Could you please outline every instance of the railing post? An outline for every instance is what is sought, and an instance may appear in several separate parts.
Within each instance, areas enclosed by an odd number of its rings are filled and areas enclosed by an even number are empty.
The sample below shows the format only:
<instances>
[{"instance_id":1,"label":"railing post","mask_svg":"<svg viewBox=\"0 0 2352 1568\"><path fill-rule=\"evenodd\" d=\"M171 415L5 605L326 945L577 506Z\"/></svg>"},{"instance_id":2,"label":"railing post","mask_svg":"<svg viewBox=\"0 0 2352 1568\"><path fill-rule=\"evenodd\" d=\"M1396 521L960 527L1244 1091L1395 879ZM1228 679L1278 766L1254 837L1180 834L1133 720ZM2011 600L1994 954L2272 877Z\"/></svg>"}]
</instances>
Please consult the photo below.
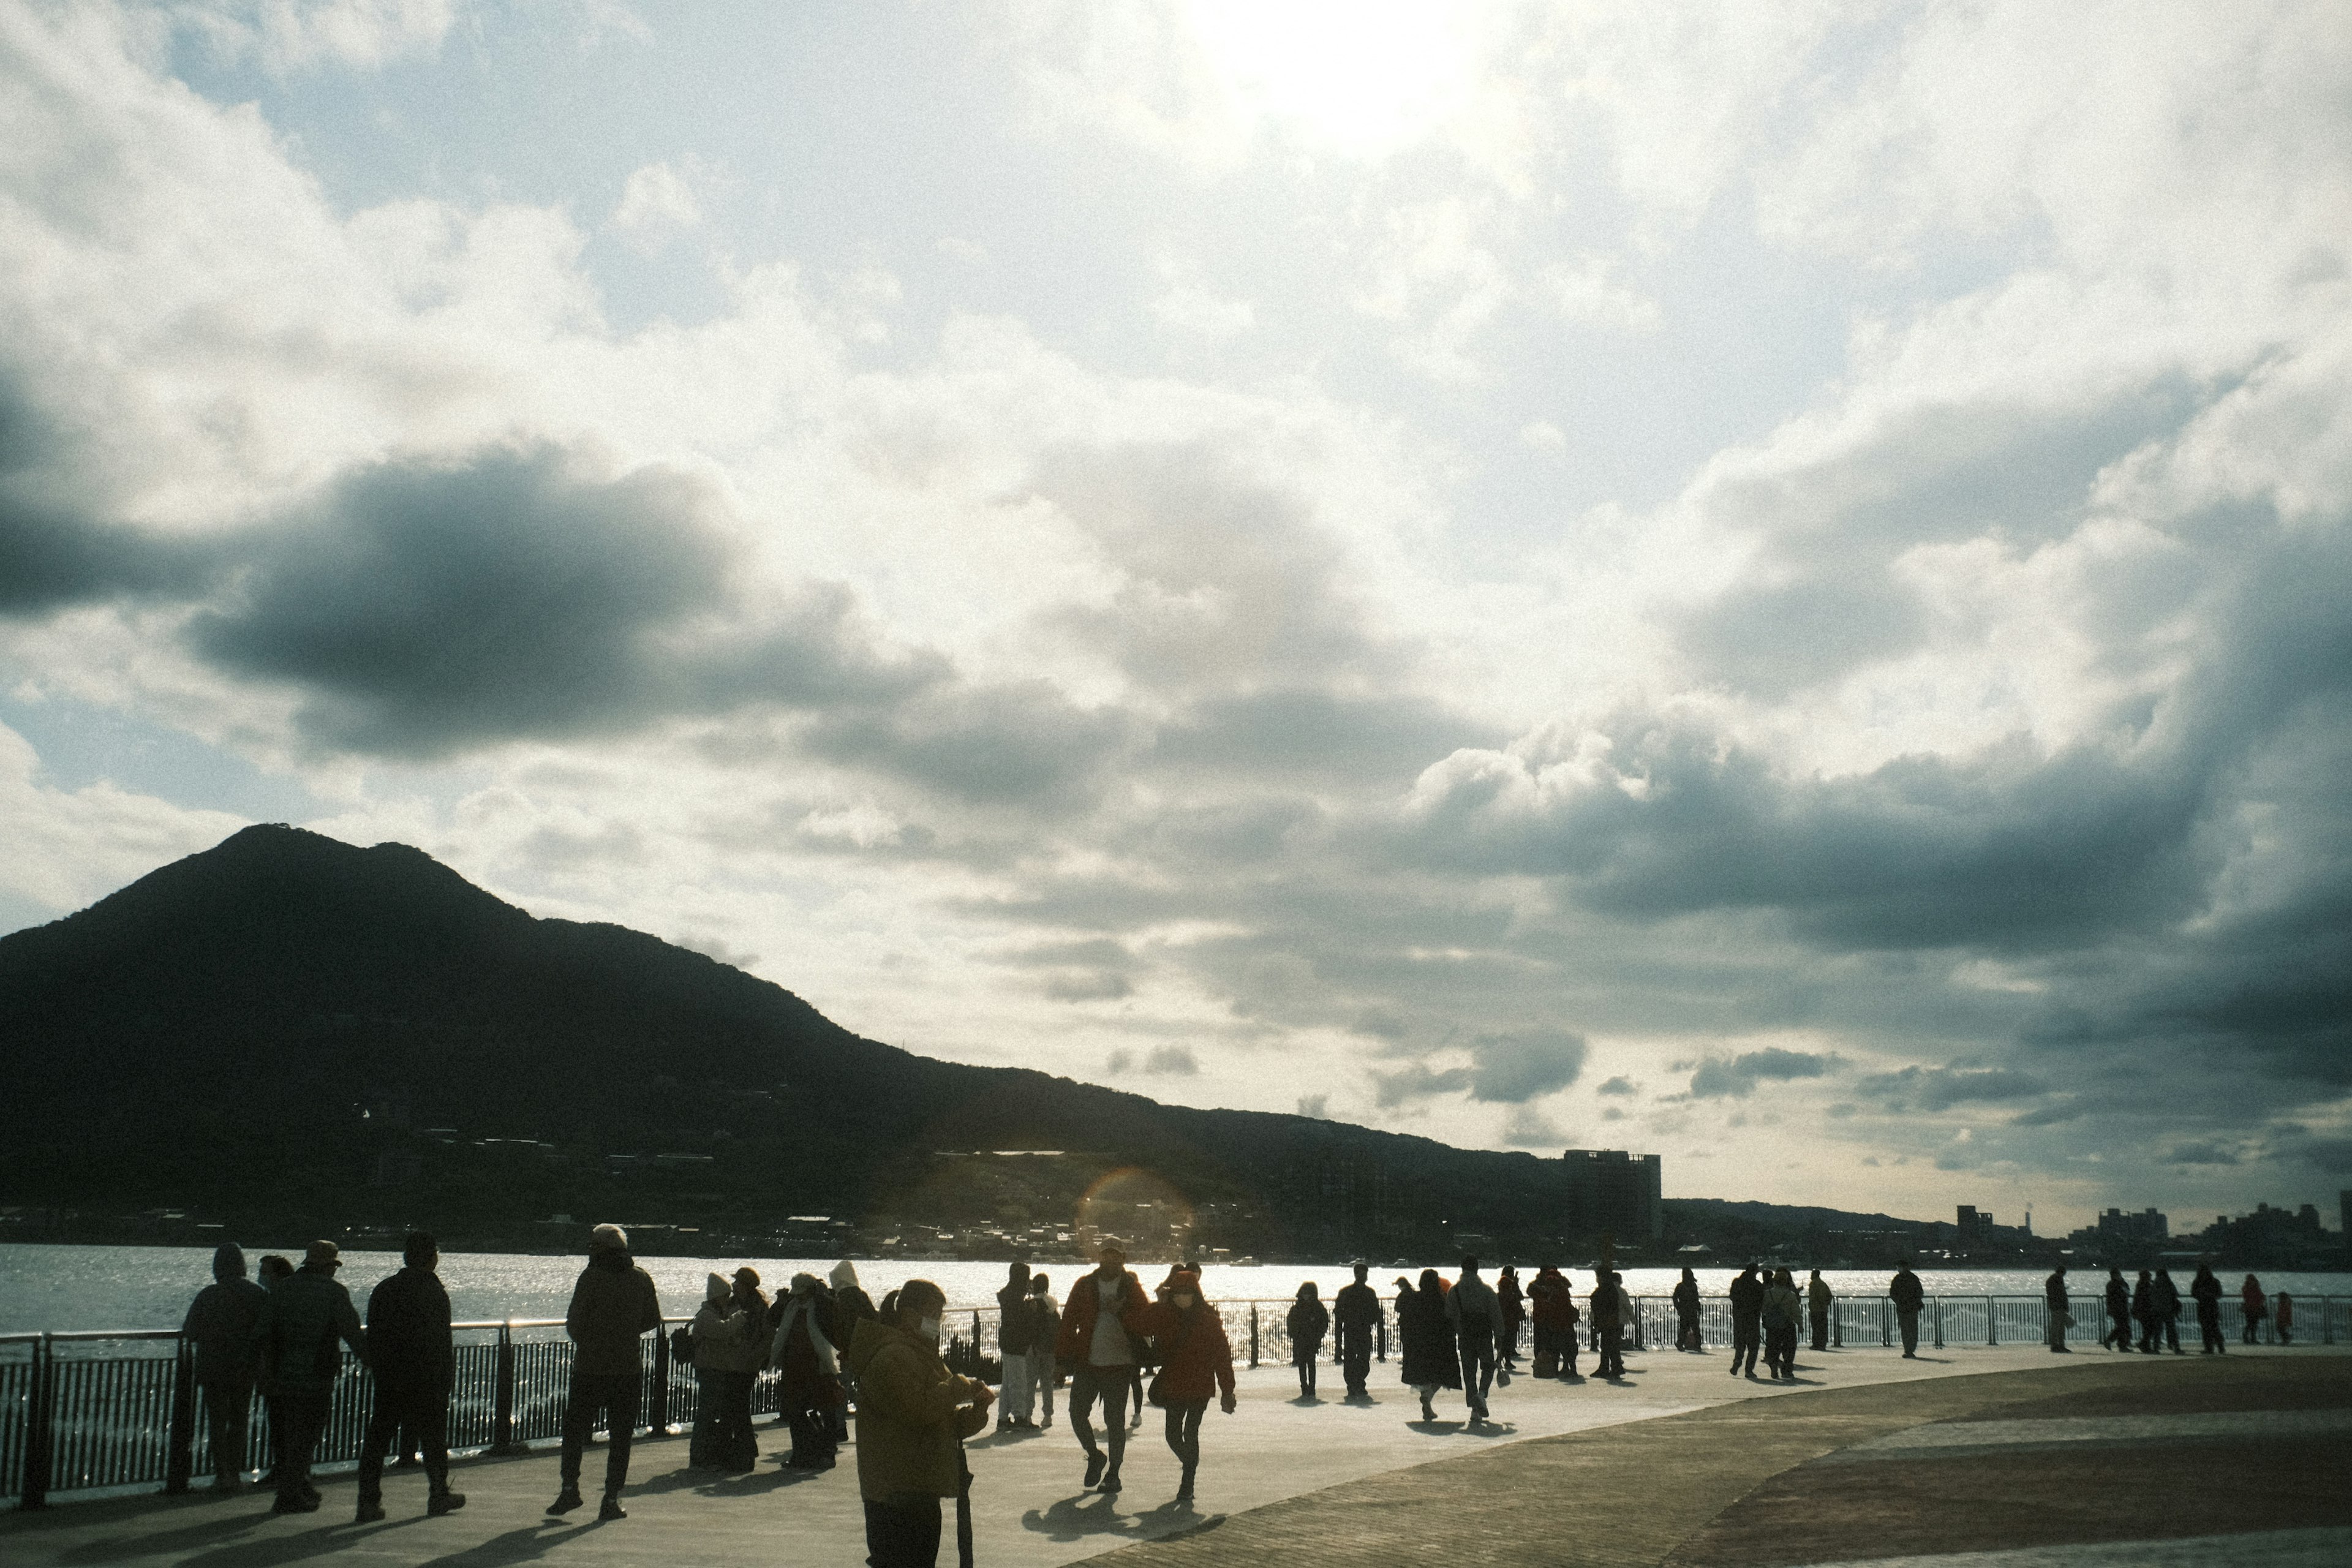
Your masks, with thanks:
<instances>
[{"instance_id":1,"label":"railing post","mask_svg":"<svg viewBox=\"0 0 2352 1568\"><path fill-rule=\"evenodd\" d=\"M512 1436L516 1370L511 1319L499 1323L496 1346L491 1453L500 1455L511 1454L518 1449Z\"/></svg>"},{"instance_id":2,"label":"railing post","mask_svg":"<svg viewBox=\"0 0 2352 1568\"><path fill-rule=\"evenodd\" d=\"M176 1342L164 1491L165 1495L184 1495L190 1489L194 1449L195 1390L191 1346L184 1335Z\"/></svg>"},{"instance_id":3,"label":"railing post","mask_svg":"<svg viewBox=\"0 0 2352 1568\"><path fill-rule=\"evenodd\" d=\"M1988 1347L1998 1347L1997 1328L1997 1309L1995 1298L1989 1296L1985 1299L1988 1317Z\"/></svg>"},{"instance_id":4,"label":"railing post","mask_svg":"<svg viewBox=\"0 0 2352 1568\"><path fill-rule=\"evenodd\" d=\"M44 1333L36 1344L28 1404L23 1482L20 1491L20 1509L31 1510L44 1509L52 1477L55 1393L54 1347L50 1335Z\"/></svg>"},{"instance_id":5,"label":"railing post","mask_svg":"<svg viewBox=\"0 0 2352 1568\"><path fill-rule=\"evenodd\" d=\"M2323 1342L2331 1345L2335 1342L2332 1297L2323 1296L2321 1300L2321 1312L2323 1327Z\"/></svg>"},{"instance_id":6,"label":"railing post","mask_svg":"<svg viewBox=\"0 0 2352 1568\"><path fill-rule=\"evenodd\" d=\"M1260 1365L1260 1331L1258 1307L1255 1301L1251 1301L1249 1367L1255 1370Z\"/></svg>"},{"instance_id":7,"label":"railing post","mask_svg":"<svg viewBox=\"0 0 2352 1568\"><path fill-rule=\"evenodd\" d=\"M665 1436L671 1436L669 1421L670 1364L667 1324L664 1321L656 1325L654 1357L654 1375L648 1414L649 1435Z\"/></svg>"},{"instance_id":8,"label":"railing post","mask_svg":"<svg viewBox=\"0 0 2352 1568\"><path fill-rule=\"evenodd\" d=\"M1376 1360L1384 1365L1386 1359L1387 1321L1384 1315L1377 1324L1376 1345Z\"/></svg>"},{"instance_id":9,"label":"railing post","mask_svg":"<svg viewBox=\"0 0 2352 1568\"><path fill-rule=\"evenodd\" d=\"M1942 1300L1939 1295L1933 1299L1934 1305L1933 1317L1933 1348L1939 1349L1945 1348L1943 1331Z\"/></svg>"}]
</instances>

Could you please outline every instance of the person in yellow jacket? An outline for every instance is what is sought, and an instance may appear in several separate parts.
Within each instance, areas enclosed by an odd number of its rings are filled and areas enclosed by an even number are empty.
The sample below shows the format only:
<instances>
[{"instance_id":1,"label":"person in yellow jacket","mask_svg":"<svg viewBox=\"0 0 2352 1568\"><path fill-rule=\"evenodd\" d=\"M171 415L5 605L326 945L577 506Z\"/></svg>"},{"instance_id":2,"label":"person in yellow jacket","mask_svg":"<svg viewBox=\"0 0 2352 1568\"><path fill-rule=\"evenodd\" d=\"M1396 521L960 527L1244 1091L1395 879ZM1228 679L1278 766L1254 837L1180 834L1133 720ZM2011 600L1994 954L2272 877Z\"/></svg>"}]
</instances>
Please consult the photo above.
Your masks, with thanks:
<instances>
[{"instance_id":1,"label":"person in yellow jacket","mask_svg":"<svg viewBox=\"0 0 2352 1568\"><path fill-rule=\"evenodd\" d=\"M884 1299L878 1318L858 1322L848 1349L848 1364L860 1390L856 1410L857 1469L866 1518L870 1568L934 1568L941 1532L940 1500L959 1495L962 1468L961 1440L984 1429L994 1394L982 1382L949 1372L940 1355L940 1321L945 1309L944 1294L935 1283L915 1279Z\"/></svg>"}]
</instances>

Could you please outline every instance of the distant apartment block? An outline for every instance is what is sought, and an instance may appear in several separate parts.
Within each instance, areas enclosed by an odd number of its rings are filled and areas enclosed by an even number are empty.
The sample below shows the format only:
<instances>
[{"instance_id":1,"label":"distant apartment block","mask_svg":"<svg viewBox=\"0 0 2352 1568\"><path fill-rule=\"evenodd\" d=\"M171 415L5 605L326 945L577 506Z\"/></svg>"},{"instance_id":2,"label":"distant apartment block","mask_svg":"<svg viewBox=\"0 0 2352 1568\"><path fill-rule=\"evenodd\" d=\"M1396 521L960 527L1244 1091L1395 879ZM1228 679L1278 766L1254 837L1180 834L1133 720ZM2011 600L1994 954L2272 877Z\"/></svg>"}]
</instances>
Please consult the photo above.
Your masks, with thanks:
<instances>
[{"instance_id":1,"label":"distant apartment block","mask_svg":"<svg viewBox=\"0 0 2352 1568\"><path fill-rule=\"evenodd\" d=\"M1656 1239L1663 1235L1662 1157L1655 1154L1633 1154L1621 1150L1565 1150L1565 1231L1572 1237L1593 1237L1606 1231L1621 1240Z\"/></svg>"},{"instance_id":2,"label":"distant apartment block","mask_svg":"<svg viewBox=\"0 0 2352 1568\"><path fill-rule=\"evenodd\" d=\"M2096 1224L2097 1238L2104 1243L2129 1246L2136 1245L2160 1244L2170 1239L2168 1216L2152 1207L2137 1213L2127 1213L2111 1206L2100 1215Z\"/></svg>"}]
</instances>

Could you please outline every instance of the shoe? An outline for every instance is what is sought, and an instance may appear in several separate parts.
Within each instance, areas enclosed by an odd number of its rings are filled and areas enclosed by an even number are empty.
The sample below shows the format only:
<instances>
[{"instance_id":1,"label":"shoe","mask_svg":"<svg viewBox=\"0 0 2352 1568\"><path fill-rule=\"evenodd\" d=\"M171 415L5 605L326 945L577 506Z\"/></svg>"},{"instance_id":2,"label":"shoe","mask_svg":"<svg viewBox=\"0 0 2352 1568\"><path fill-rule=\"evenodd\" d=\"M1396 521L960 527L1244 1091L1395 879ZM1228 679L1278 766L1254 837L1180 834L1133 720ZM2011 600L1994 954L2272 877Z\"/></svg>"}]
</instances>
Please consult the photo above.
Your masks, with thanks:
<instances>
[{"instance_id":1,"label":"shoe","mask_svg":"<svg viewBox=\"0 0 2352 1568\"><path fill-rule=\"evenodd\" d=\"M448 1491L429 1498L427 1510L428 1517L439 1517L461 1509L466 1505L467 1499L465 1494Z\"/></svg>"},{"instance_id":2,"label":"shoe","mask_svg":"<svg viewBox=\"0 0 2352 1568\"><path fill-rule=\"evenodd\" d=\"M1084 1484L1085 1488L1091 1489L1101 1480L1108 1463L1107 1458L1100 1452L1088 1454Z\"/></svg>"},{"instance_id":3,"label":"shoe","mask_svg":"<svg viewBox=\"0 0 2352 1568\"><path fill-rule=\"evenodd\" d=\"M1195 1474L1193 1466L1185 1466L1182 1470L1179 1487L1175 1495L1178 1500L1189 1502L1193 1500L1195 1493Z\"/></svg>"},{"instance_id":4,"label":"shoe","mask_svg":"<svg viewBox=\"0 0 2352 1568\"><path fill-rule=\"evenodd\" d=\"M568 1513L583 1506L584 1499L576 1486L567 1486L560 1492L559 1496L545 1510L548 1515L561 1515Z\"/></svg>"},{"instance_id":5,"label":"shoe","mask_svg":"<svg viewBox=\"0 0 2352 1568\"><path fill-rule=\"evenodd\" d=\"M1437 1418L1433 1406L1429 1401L1423 1400L1422 1409L1422 1419L1425 1422L1434 1422Z\"/></svg>"},{"instance_id":6,"label":"shoe","mask_svg":"<svg viewBox=\"0 0 2352 1568\"><path fill-rule=\"evenodd\" d=\"M599 1522L614 1521L626 1519L628 1515L616 1495L608 1493L603 1498L597 1517Z\"/></svg>"},{"instance_id":7,"label":"shoe","mask_svg":"<svg viewBox=\"0 0 2352 1568\"><path fill-rule=\"evenodd\" d=\"M298 1494L292 1497L279 1496L273 1504L272 1512L278 1514L305 1514L318 1511L321 1505L320 1500L314 1497L307 1497Z\"/></svg>"},{"instance_id":8,"label":"shoe","mask_svg":"<svg viewBox=\"0 0 2352 1568\"><path fill-rule=\"evenodd\" d=\"M1044 1417L1040 1425L1042 1429L1050 1429L1054 1424L1052 1416L1049 1415Z\"/></svg>"},{"instance_id":9,"label":"shoe","mask_svg":"<svg viewBox=\"0 0 2352 1568\"><path fill-rule=\"evenodd\" d=\"M308 1502L315 1507L321 1502L321 1494L312 1486L306 1482L300 1489L300 1496Z\"/></svg>"},{"instance_id":10,"label":"shoe","mask_svg":"<svg viewBox=\"0 0 2352 1568\"><path fill-rule=\"evenodd\" d=\"M1104 1476L1097 1489L1101 1495L1117 1495L1121 1489L1120 1479L1117 1471L1113 1470Z\"/></svg>"},{"instance_id":11,"label":"shoe","mask_svg":"<svg viewBox=\"0 0 2352 1568\"><path fill-rule=\"evenodd\" d=\"M357 1525L381 1521L386 1518L386 1513L380 1500L363 1500L358 1501L354 1521Z\"/></svg>"}]
</instances>

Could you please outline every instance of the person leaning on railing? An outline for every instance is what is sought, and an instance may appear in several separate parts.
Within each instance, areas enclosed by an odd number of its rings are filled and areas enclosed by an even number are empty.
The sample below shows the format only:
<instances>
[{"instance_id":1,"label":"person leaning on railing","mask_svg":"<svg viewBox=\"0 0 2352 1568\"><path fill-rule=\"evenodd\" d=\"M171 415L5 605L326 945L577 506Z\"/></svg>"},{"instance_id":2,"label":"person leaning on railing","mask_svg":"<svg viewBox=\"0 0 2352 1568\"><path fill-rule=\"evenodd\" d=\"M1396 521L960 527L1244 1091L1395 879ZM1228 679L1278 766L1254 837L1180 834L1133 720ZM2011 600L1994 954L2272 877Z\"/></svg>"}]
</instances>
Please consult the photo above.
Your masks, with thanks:
<instances>
[{"instance_id":1,"label":"person leaning on railing","mask_svg":"<svg viewBox=\"0 0 2352 1568\"><path fill-rule=\"evenodd\" d=\"M247 1279L244 1254L236 1244L224 1244L215 1249L213 1264L214 1284L201 1290L191 1304L180 1331L194 1344L194 1379L205 1397L215 1490L233 1494L244 1490L243 1466L247 1448L248 1415L257 1366L257 1331L270 1298L266 1289Z\"/></svg>"}]
</instances>

